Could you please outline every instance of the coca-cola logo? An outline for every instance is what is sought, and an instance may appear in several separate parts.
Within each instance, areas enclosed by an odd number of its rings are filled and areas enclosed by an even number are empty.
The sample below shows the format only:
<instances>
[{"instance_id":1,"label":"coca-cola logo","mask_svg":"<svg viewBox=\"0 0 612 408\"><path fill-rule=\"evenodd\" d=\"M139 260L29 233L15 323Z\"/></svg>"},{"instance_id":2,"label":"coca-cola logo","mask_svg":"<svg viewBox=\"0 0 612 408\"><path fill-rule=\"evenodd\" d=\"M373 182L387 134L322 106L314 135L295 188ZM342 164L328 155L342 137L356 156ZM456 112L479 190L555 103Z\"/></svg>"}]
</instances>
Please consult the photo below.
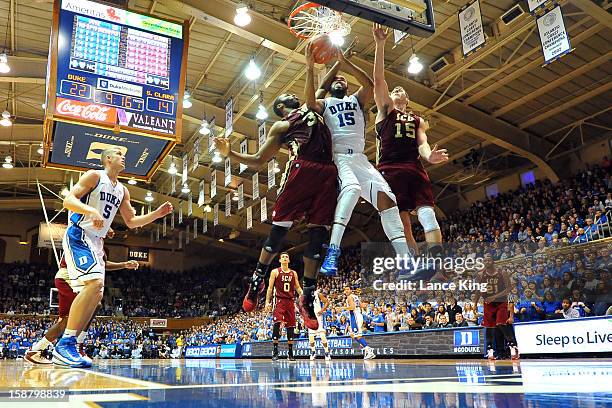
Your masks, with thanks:
<instances>
[{"instance_id":1,"label":"coca-cola logo","mask_svg":"<svg viewBox=\"0 0 612 408\"><path fill-rule=\"evenodd\" d=\"M80 104L67 99L64 99L57 103L56 109L56 113L62 115L75 116L87 120L101 122L114 123L115 121L114 116L115 108L92 104Z\"/></svg>"}]
</instances>

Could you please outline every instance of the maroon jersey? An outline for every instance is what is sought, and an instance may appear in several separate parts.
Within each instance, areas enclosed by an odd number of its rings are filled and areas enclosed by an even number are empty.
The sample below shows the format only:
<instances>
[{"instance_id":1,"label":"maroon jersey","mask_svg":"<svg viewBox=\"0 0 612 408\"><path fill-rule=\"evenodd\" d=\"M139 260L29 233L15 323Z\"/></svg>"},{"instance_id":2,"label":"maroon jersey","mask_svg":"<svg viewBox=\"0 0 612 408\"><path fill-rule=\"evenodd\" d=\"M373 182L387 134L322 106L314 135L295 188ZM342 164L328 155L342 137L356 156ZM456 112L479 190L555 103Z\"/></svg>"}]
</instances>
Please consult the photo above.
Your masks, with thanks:
<instances>
[{"instance_id":1,"label":"maroon jersey","mask_svg":"<svg viewBox=\"0 0 612 408\"><path fill-rule=\"evenodd\" d=\"M507 302L507 296L500 296L500 294L506 290L506 282L503 275L502 271L493 269L489 270L485 269L480 275L479 283L486 283L486 293L483 293L483 297L487 298L491 298L491 302Z\"/></svg>"},{"instance_id":2,"label":"maroon jersey","mask_svg":"<svg viewBox=\"0 0 612 408\"><path fill-rule=\"evenodd\" d=\"M377 154L378 164L383 164L413 162L417 162L419 157L418 146L416 140L416 132L421 122L421 118L410 113L403 113L394 108L384 119L376 124L377 142Z\"/></svg>"},{"instance_id":3,"label":"maroon jersey","mask_svg":"<svg viewBox=\"0 0 612 408\"><path fill-rule=\"evenodd\" d=\"M294 110L285 118L290 124L289 128L282 141L289 146L290 154L290 160L297 158L316 162L333 163L331 134L328 128L325 124L323 117L315 112L303 107Z\"/></svg>"},{"instance_id":4,"label":"maroon jersey","mask_svg":"<svg viewBox=\"0 0 612 408\"><path fill-rule=\"evenodd\" d=\"M275 279L274 285L275 293L275 297L278 299L295 299L295 291L296 285L294 271L290 269L284 272L281 267L277 268L278 274Z\"/></svg>"}]
</instances>

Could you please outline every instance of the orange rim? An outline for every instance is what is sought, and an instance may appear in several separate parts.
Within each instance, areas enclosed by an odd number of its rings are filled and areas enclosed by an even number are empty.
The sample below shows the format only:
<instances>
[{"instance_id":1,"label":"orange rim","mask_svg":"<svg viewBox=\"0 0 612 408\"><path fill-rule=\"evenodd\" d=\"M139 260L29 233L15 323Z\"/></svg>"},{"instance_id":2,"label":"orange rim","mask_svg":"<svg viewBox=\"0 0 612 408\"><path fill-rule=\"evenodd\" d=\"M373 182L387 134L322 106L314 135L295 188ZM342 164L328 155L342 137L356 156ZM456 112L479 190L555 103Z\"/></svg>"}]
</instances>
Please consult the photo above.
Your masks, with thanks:
<instances>
[{"instance_id":1,"label":"orange rim","mask_svg":"<svg viewBox=\"0 0 612 408\"><path fill-rule=\"evenodd\" d=\"M288 19L287 25L291 33L295 36L301 39L306 39L310 38L314 35L305 35L295 31L291 25L294 17L301 12L313 8L317 8L322 6L318 4L313 2L307 2L293 10Z\"/></svg>"}]
</instances>

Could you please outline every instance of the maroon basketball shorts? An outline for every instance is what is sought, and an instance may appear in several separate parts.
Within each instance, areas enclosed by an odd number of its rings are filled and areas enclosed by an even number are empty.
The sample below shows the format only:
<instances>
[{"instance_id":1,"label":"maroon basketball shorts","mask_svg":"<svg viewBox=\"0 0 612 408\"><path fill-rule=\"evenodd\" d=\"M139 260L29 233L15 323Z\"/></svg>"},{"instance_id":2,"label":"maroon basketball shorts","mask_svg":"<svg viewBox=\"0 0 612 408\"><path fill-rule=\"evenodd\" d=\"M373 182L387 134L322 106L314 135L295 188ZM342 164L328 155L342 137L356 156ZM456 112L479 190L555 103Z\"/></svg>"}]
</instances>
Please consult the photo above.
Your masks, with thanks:
<instances>
[{"instance_id":1,"label":"maroon basketball shorts","mask_svg":"<svg viewBox=\"0 0 612 408\"><path fill-rule=\"evenodd\" d=\"M508 302L491 302L484 304L484 311L483 326L489 328L493 328L499 325L506 324L509 316L508 307Z\"/></svg>"},{"instance_id":2,"label":"maroon basketball shorts","mask_svg":"<svg viewBox=\"0 0 612 408\"><path fill-rule=\"evenodd\" d=\"M58 290L59 300L59 316L64 318L68 316L73 301L77 295L72 289L68 283L64 280L59 278L55 278L54 282L55 286Z\"/></svg>"},{"instance_id":3,"label":"maroon basketball shorts","mask_svg":"<svg viewBox=\"0 0 612 408\"><path fill-rule=\"evenodd\" d=\"M273 313L273 323L281 322L285 324L285 327L295 327L296 325L295 305L293 299L288 299L282 298L277 300Z\"/></svg>"},{"instance_id":4,"label":"maroon basketball shorts","mask_svg":"<svg viewBox=\"0 0 612 408\"><path fill-rule=\"evenodd\" d=\"M434 207L434 199L430 180L427 173L420 161L407 163L379 164L378 169L391 188L396 197L399 211L411 211L424 206Z\"/></svg>"},{"instance_id":5,"label":"maroon basketball shorts","mask_svg":"<svg viewBox=\"0 0 612 408\"><path fill-rule=\"evenodd\" d=\"M289 168L284 174L280 184L279 195L273 209L272 218L273 222L290 221L296 221L305 216L307 222L311 224L328 226L332 224L337 200L337 169L333 163L322 163L300 159L296 159L291 163Z\"/></svg>"}]
</instances>

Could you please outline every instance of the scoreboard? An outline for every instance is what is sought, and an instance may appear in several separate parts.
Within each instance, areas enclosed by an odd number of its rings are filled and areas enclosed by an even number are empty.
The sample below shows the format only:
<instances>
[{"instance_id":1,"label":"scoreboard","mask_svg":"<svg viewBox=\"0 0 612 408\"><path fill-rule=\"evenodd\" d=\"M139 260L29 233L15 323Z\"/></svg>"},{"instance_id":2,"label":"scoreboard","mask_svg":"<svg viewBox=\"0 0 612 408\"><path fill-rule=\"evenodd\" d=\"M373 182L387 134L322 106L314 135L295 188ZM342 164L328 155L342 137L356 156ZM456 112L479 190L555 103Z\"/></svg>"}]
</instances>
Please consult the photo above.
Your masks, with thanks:
<instances>
[{"instance_id":1,"label":"scoreboard","mask_svg":"<svg viewBox=\"0 0 612 408\"><path fill-rule=\"evenodd\" d=\"M89 148L94 144L116 145L133 150L127 157L141 157L146 154L150 168L141 167L136 171L129 171L136 163L126 162L126 175L149 179L163 158L180 139L181 129L182 104L185 82L188 30L185 22L177 23L88 0L55 0L54 15L47 78L47 106L45 130L45 165L66 168L100 168L99 162L93 159ZM75 126L57 125L61 122ZM150 157L154 150L158 157ZM139 143L128 142L137 139ZM149 146L147 140L156 147ZM64 134L69 128L70 134ZM75 146L83 147L75 150Z\"/></svg>"}]
</instances>

